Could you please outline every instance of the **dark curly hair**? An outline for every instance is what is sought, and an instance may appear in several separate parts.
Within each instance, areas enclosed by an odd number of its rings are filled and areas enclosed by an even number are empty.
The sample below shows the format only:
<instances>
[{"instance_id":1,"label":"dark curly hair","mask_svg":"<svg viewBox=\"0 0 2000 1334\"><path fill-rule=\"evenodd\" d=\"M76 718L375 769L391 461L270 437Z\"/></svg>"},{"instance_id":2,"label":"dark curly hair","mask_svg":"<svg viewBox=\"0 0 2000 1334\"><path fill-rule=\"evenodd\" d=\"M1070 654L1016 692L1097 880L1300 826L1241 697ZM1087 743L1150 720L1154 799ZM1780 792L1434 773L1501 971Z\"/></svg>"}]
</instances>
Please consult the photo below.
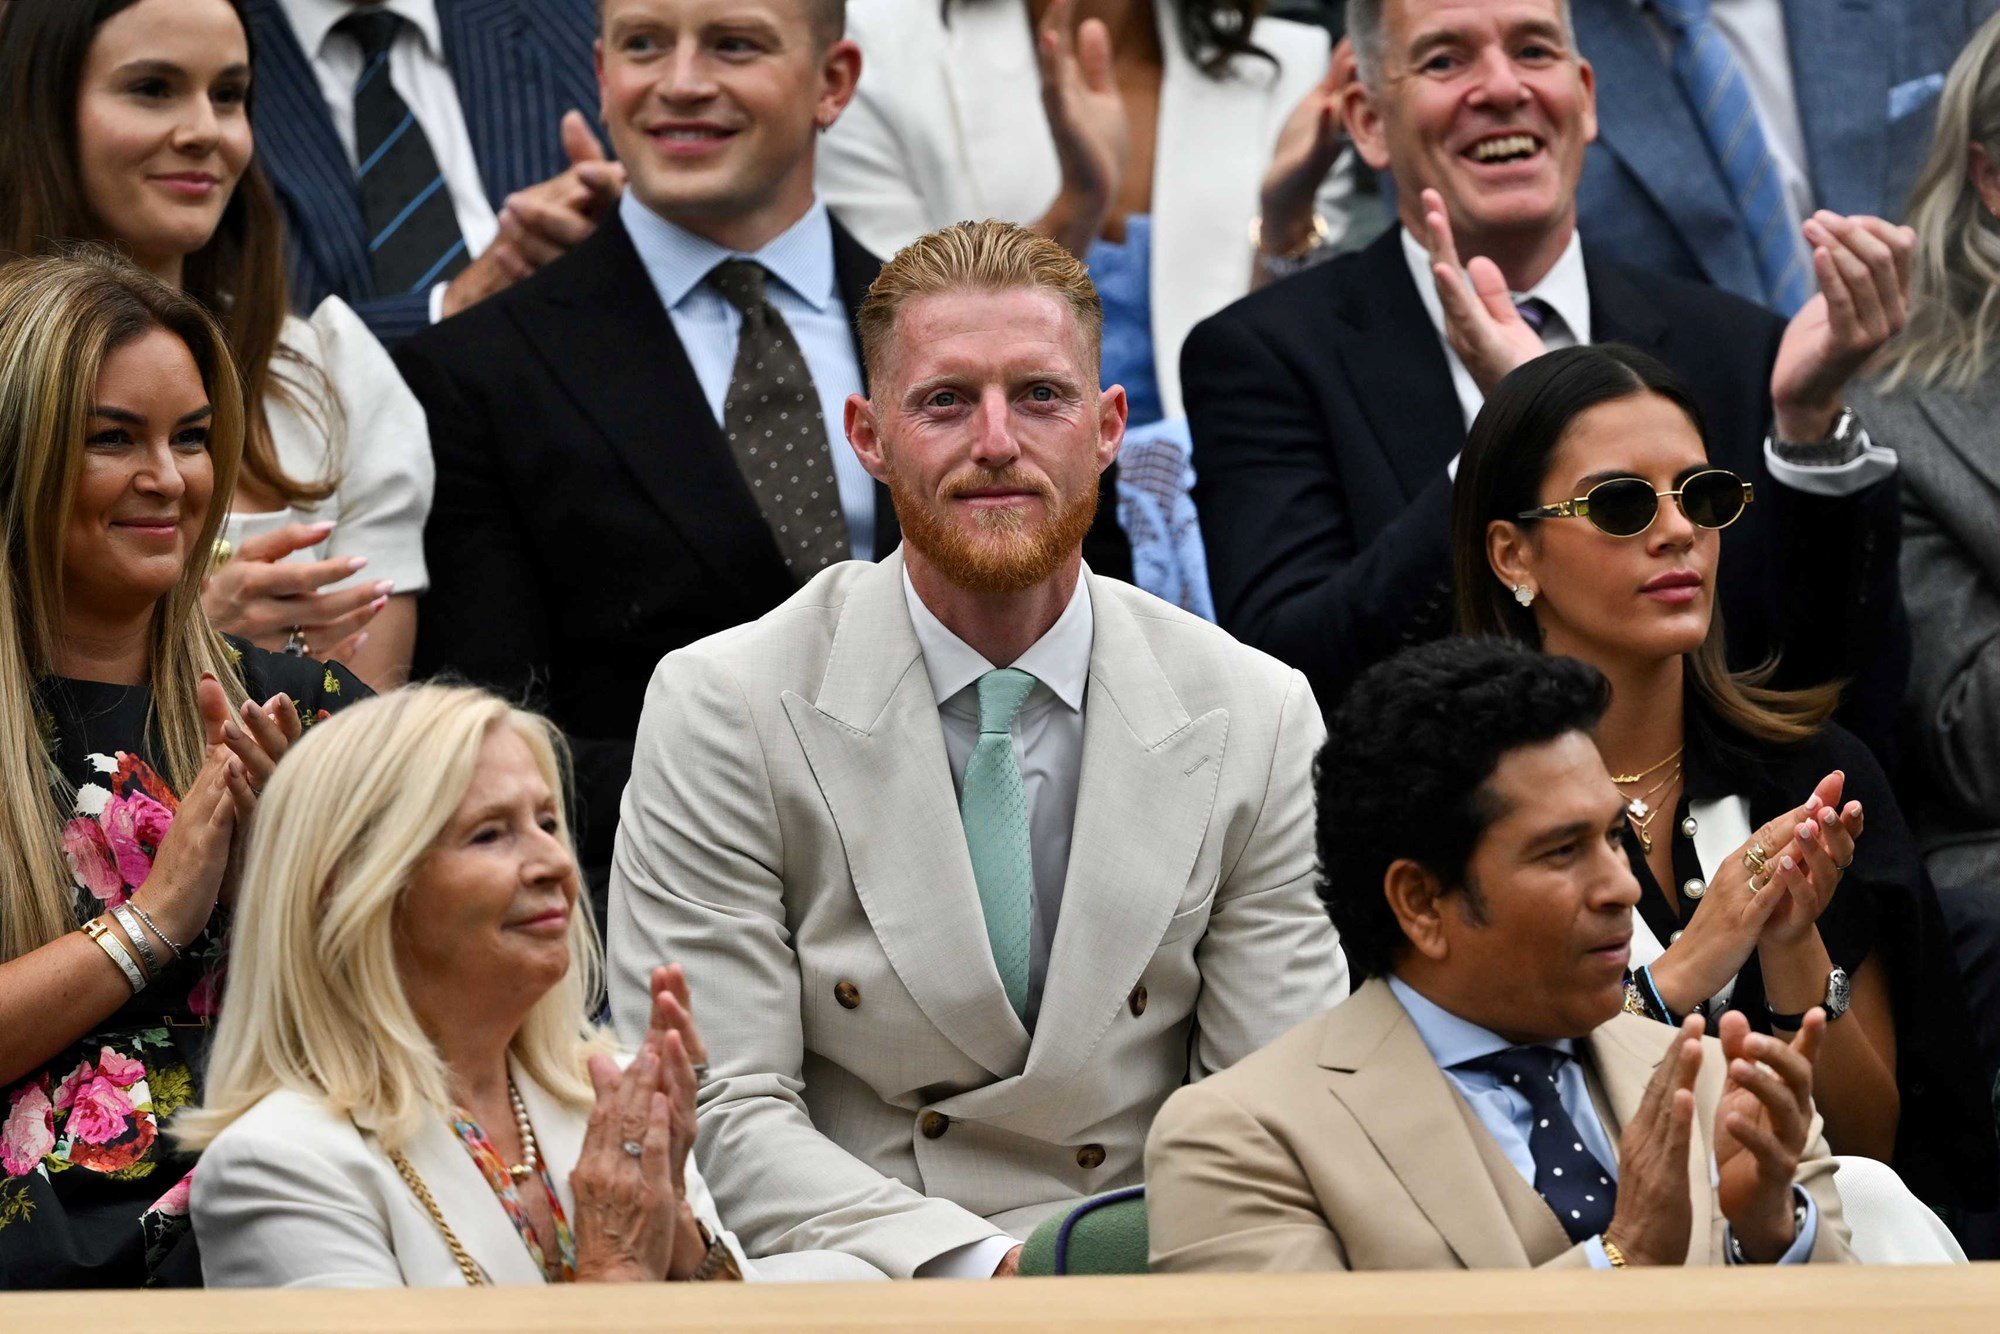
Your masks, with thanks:
<instances>
[{"instance_id":1,"label":"dark curly hair","mask_svg":"<svg viewBox=\"0 0 2000 1334\"><path fill-rule=\"evenodd\" d=\"M1488 827L1503 814L1486 785L1508 752L1594 729L1610 701L1609 684L1595 668L1571 658L1543 655L1507 638L1480 636L1441 640L1408 650L1373 667L1358 680L1335 714L1316 766L1319 894L1338 932L1356 979L1386 975L1404 944L1404 935L1384 896L1385 873L1396 860L1409 859L1427 867L1448 889L1477 893L1466 881L1467 861Z\"/></svg>"}]
</instances>

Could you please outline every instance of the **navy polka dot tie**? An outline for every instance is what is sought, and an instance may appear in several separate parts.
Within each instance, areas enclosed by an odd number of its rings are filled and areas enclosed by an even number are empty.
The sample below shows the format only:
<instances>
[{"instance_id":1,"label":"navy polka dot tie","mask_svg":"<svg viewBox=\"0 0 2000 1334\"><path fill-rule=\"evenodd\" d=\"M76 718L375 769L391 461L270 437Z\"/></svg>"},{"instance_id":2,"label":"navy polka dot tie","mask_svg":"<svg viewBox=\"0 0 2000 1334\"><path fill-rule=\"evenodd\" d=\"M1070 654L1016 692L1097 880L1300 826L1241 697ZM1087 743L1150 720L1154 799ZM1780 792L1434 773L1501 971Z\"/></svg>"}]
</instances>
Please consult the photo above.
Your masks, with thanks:
<instances>
[{"instance_id":1,"label":"navy polka dot tie","mask_svg":"<svg viewBox=\"0 0 2000 1334\"><path fill-rule=\"evenodd\" d=\"M1569 1057L1546 1046L1516 1047L1461 1064L1458 1068L1488 1072L1528 1100L1531 1118L1528 1144L1535 1166L1534 1188L1542 1196L1574 1243L1601 1234L1610 1224L1614 1210L1616 1185L1606 1167L1586 1148L1580 1132L1560 1099L1557 1074Z\"/></svg>"}]
</instances>

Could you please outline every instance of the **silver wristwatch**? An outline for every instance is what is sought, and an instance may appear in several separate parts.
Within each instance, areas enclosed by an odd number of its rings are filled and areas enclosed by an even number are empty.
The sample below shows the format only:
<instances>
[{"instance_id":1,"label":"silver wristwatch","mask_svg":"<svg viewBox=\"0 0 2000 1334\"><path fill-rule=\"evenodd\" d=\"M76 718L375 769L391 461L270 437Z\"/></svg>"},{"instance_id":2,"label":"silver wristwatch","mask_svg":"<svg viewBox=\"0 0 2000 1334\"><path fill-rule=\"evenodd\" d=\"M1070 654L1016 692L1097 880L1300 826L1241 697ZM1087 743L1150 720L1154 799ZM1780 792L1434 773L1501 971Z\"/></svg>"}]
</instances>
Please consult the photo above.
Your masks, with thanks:
<instances>
[{"instance_id":1,"label":"silver wristwatch","mask_svg":"<svg viewBox=\"0 0 2000 1334\"><path fill-rule=\"evenodd\" d=\"M1848 1011L1851 997L1849 976L1844 969L1836 966L1830 970L1825 996L1821 1004L1829 1023L1839 1019ZM1805 1014L1781 1014L1773 1012L1768 1015L1773 1027L1796 1031L1803 1025Z\"/></svg>"},{"instance_id":2,"label":"silver wristwatch","mask_svg":"<svg viewBox=\"0 0 2000 1334\"><path fill-rule=\"evenodd\" d=\"M1771 439L1772 448L1780 460L1800 466L1839 466L1851 462L1860 456L1869 443L1867 433L1851 408L1843 407L1828 435L1822 440L1804 443L1781 440L1774 435Z\"/></svg>"}]
</instances>

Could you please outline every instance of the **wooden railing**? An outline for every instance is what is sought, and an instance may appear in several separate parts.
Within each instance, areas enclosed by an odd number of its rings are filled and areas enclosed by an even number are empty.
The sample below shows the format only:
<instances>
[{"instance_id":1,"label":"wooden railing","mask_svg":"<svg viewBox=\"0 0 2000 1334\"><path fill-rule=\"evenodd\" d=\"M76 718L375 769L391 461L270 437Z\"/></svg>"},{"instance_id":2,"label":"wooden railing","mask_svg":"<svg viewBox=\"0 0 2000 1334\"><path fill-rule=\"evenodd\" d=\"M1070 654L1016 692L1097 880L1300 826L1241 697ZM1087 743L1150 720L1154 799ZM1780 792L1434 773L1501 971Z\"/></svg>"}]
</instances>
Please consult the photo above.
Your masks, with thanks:
<instances>
[{"instance_id":1,"label":"wooden railing","mask_svg":"<svg viewBox=\"0 0 2000 1334\"><path fill-rule=\"evenodd\" d=\"M1329 1332L1333 1334L1648 1334L1958 1334L2000 1332L2000 1263L1936 1268L1801 1267L1784 1269L1109 1278L834 1285L700 1285L351 1292L249 1291L0 1295L0 1332L133 1330L153 1334L438 1334L472 1332L740 1330L825 1331L1219 1330Z\"/></svg>"}]
</instances>

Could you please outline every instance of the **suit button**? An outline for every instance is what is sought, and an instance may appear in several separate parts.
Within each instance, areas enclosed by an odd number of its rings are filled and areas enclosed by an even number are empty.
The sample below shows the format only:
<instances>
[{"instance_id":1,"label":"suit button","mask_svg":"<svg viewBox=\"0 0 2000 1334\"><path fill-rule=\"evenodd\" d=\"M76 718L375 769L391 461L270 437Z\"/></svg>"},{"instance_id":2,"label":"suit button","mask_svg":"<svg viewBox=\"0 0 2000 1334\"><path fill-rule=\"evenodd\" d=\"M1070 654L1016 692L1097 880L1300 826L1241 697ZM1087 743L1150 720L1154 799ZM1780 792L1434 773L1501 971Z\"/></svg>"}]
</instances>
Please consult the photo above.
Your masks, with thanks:
<instances>
[{"instance_id":1,"label":"suit button","mask_svg":"<svg viewBox=\"0 0 2000 1334\"><path fill-rule=\"evenodd\" d=\"M1076 1159L1079 1166L1085 1169L1096 1169L1104 1163L1106 1156L1104 1149L1098 1144L1088 1144L1077 1150Z\"/></svg>"},{"instance_id":2,"label":"suit button","mask_svg":"<svg viewBox=\"0 0 2000 1334\"><path fill-rule=\"evenodd\" d=\"M1142 1016L1147 1008L1148 1000L1147 988L1142 983L1135 986L1128 998L1128 1004L1130 1011L1134 1017Z\"/></svg>"},{"instance_id":3,"label":"suit button","mask_svg":"<svg viewBox=\"0 0 2000 1334\"><path fill-rule=\"evenodd\" d=\"M850 981L843 980L837 983L834 989L834 996L839 1005L848 1010L856 1009L862 1001L857 987Z\"/></svg>"},{"instance_id":4,"label":"suit button","mask_svg":"<svg viewBox=\"0 0 2000 1334\"><path fill-rule=\"evenodd\" d=\"M1706 882L1698 877L1686 880L1681 887L1682 896L1692 900L1698 900L1706 893Z\"/></svg>"},{"instance_id":5,"label":"suit button","mask_svg":"<svg viewBox=\"0 0 2000 1334\"><path fill-rule=\"evenodd\" d=\"M929 1139L938 1139L945 1134L950 1123L950 1117L935 1111L926 1111L920 1119L919 1126L922 1134Z\"/></svg>"}]
</instances>

